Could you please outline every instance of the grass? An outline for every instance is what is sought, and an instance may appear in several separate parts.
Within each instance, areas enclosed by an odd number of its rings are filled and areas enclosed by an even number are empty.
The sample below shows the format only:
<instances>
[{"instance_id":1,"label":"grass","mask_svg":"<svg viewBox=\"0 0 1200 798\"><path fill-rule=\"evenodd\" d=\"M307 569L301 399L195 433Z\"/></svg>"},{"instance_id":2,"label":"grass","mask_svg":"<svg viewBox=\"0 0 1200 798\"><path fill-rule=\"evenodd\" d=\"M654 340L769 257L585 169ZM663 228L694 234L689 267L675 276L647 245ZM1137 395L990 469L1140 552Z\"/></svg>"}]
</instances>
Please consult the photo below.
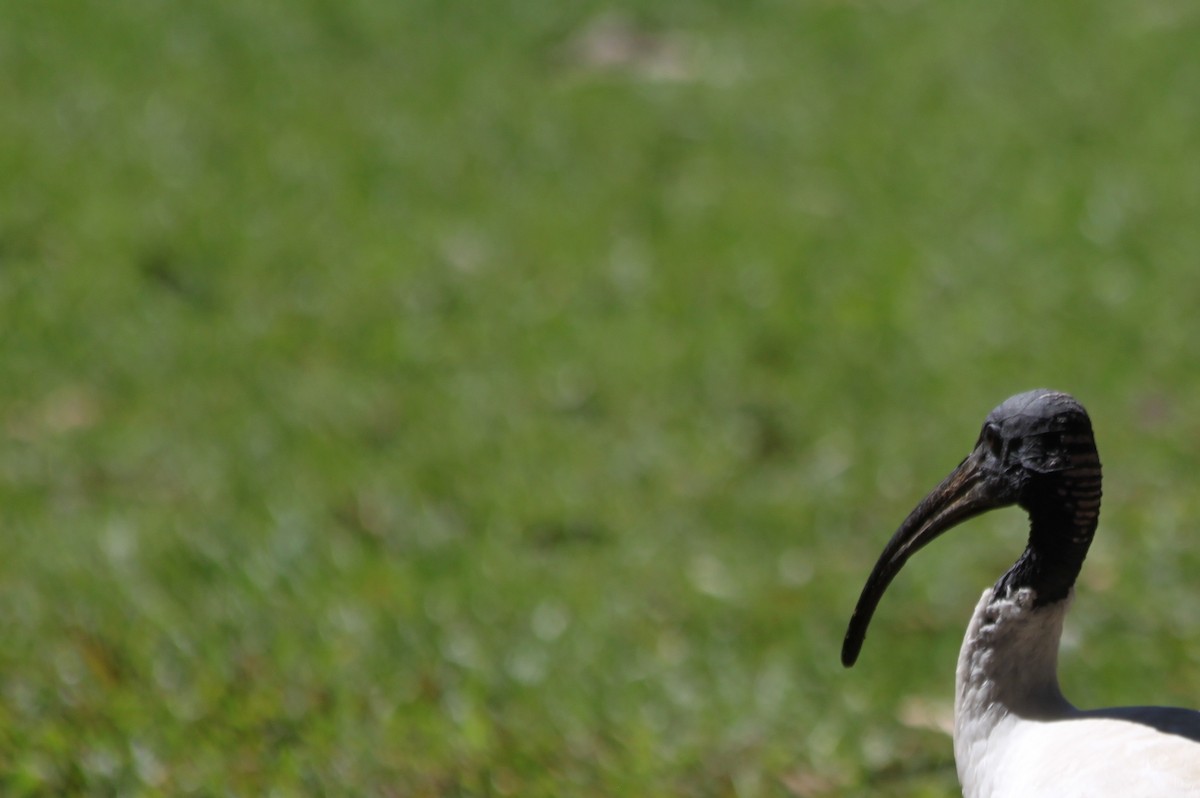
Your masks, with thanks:
<instances>
[{"instance_id":1,"label":"grass","mask_svg":"<svg viewBox=\"0 0 1200 798\"><path fill-rule=\"evenodd\" d=\"M1091 410L1107 472L1105 515L1069 626L1062 681L1077 704L1198 703L1194 470L1200 448L1197 104L1199 16L1170 3L786 3L406 2L97 3L57 0L0 10L0 385L0 494L5 530L0 579L0 789L7 795L953 795L957 790L946 718L958 641L975 598L1019 553L1022 521L1014 511L983 519L917 558L888 593L857 668L843 672L837 654L849 610L880 546L915 501L967 452L985 412L1010 393L1044 384L1075 392Z\"/></svg>"}]
</instances>

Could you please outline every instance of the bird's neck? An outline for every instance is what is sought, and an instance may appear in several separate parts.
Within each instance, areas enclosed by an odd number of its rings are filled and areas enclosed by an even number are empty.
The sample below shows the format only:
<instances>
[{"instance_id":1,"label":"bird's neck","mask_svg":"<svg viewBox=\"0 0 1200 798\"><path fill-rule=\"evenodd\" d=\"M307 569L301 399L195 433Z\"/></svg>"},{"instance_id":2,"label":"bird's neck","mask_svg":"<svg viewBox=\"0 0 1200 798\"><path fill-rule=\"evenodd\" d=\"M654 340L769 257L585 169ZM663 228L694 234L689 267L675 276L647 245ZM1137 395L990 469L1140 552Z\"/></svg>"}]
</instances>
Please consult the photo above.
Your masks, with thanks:
<instances>
[{"instance_id":1,"label":"bird's neck","mask_svg":"<svg viewBox=\"0 0 1200 798\"><path fill-rule=\"evenodd\" d=\"M1075 710L1062 695L1057 678L1057 656L1064 617L1070 604L1071 590L1057 602L1038 605L1033 587L1005 589L998 586L984 591L969 625L960 654L956 677L955 722L955 752L960 778L965 786L979 776L974 771L995 754L994 747L1005 743L1007 731L1022 719L1052 719L1066 716Z\"/></svg>"},{"instance_id":2,"label":"bird's neck","mask_svg":"<svg viewBox=\"0 0 1200 798\"><path fill-rule=\"evenodd\" d=\"M1002 595L1026 588L1032 590L1034 605L1039 608L1065 599L1074 584L1090 547L1098 522L1101 495L1098 459L1094 467L1065 473L1056 481L1022 502L1030 517L1030 532L1027 547L1019 559L996 584L996 594Z\"/></svg>"},{"instance_id":3,"label":"bird's neck","mask_svg":"<svg viewBox=\"0 0 1200 798\"><path fill-rule=\"evenodd\" d=\"M1057 676L1057 661L1063 623L1076 581L1097 527L1101 495L1100 463L1094 449L1075 456L1076 467L1060 473L1056 479L1041 481L1037 490L1023 497L1021 504L1030 516L1030 538L1023 554L994 587L985 591L972 617L960 654L956 678L955 739L956 760L966 795L974 792L966 786L976 784L986 771L985 763L996 758L996 748L1004 746L1019 719L1061 719L1076 711L1060 692Z\"/></svg>"}]
</instances>

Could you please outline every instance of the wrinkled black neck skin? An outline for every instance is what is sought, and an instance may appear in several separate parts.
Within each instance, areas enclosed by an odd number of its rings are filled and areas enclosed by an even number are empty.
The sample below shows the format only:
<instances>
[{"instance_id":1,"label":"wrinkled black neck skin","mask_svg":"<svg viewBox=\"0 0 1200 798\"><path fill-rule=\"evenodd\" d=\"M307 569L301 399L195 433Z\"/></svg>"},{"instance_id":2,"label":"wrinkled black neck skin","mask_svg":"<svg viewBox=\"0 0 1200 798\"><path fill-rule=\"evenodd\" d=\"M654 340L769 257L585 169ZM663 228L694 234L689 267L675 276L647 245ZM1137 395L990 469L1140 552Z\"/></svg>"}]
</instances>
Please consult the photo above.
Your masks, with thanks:
<instances>
[{"instance_id":1,"label":"wrinkled black neck skin","mask_svg":"<svg viewBox=\"0 0 1200 798\"><path fill-rule=\"evenodd\" d=\"M1077 578L1087 554L1098 523L1100 490L1098 480L1081 480L1068 474L1063 474L1020 503L1029 512L1030 534L1026 549L1017 561L996 583L994 591L995 596L1006 596L1021 588L1031 588L1035 594L1033 605L1039 607L1055 603L1067 597Z\"/></svg>"}]
</instances>

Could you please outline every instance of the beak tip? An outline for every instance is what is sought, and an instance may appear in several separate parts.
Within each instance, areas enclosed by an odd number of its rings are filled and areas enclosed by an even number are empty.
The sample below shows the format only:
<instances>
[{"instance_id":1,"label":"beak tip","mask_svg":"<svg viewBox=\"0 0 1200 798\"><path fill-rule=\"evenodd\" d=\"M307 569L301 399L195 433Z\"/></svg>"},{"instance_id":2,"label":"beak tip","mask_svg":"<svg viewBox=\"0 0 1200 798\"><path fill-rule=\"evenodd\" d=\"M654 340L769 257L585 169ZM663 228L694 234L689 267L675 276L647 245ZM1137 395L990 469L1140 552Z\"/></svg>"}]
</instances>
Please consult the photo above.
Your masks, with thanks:
<instances>
[{"instance_id":1,"label":"beak tip","mask_svg":"<svg viewBox=\"0 0 1200 798\"><path fill-rule=\"evenodd\" d=\"M855 639L848 633L843 643L841 654L841 662L845 668L850 668L854 666L859 656L863 640L861 638Z\"/></svg>"}]
</instances>

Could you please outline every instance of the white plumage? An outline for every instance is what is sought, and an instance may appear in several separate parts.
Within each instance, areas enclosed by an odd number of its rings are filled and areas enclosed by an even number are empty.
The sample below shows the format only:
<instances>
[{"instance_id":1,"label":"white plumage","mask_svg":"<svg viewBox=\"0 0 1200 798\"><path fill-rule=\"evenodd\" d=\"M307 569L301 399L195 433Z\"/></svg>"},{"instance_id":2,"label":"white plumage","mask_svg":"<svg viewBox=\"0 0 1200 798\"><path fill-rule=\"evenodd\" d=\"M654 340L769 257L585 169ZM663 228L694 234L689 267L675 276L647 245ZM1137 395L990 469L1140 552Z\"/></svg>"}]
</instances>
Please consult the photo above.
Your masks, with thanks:
<instances>
[{"instance_id":1,"label":"white plumage","mask_svg":"<svg viewBox=\"0 0 1200 798\"><path fill-rule=\"evenodd\" d=\"M985 590L972 618L961 650L956 677L954 748L959 777L966 798L1096 798L1102 796L1200 798L1200 713L1165 707L1138 707L1091 711L1079 711L1062 696L1057 679L1057 656L1063 622L1071 599L1036 609L1032 607L1032 592L1026 587L1003 599L996 599L991 588Z\"/></svg>"}]
</instances>

